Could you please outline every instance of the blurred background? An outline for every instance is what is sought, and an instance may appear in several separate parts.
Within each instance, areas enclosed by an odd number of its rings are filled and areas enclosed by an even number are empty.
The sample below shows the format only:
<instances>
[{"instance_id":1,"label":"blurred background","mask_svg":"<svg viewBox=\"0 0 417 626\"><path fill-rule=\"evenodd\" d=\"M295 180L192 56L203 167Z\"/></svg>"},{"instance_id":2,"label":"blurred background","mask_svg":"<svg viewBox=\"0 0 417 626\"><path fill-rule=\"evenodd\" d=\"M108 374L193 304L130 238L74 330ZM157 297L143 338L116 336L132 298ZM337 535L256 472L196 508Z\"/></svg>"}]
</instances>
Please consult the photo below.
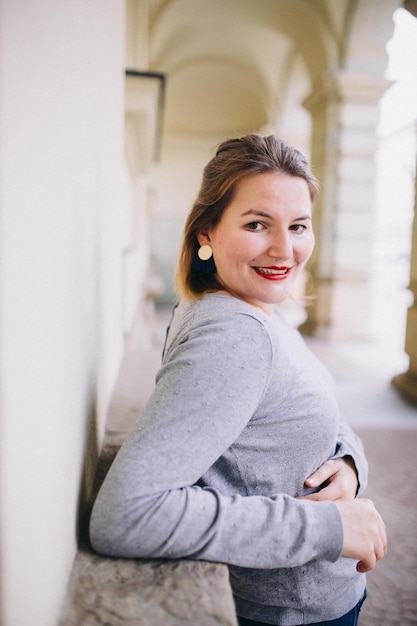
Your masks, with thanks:
<instances>
[{"instance_id":1,"label":"blurred background","mask_svg":"<svg viewBox=\"0 0 417 626\"><path fill-rule=\"evenodd\" d=\"M322 188L315 210L316 252L308 268L315 300L306 308L294 300L284 311L335 375L342 405L356 427L367 426L349 402L355 392L373 426L413 428L417 395L417 228L415 223L417 118L417 0L63 0L0 0L0 622L6 626L53 625L57 622L77 544L79 520L89 496L115 382L126 351L157 352L174 299L173 276L184 221L199 187L202 169L222 139L251 132L276 133L308 155ZM148 363L144 357L139 379L147 377Z\"/></svg>"}]
</instances>

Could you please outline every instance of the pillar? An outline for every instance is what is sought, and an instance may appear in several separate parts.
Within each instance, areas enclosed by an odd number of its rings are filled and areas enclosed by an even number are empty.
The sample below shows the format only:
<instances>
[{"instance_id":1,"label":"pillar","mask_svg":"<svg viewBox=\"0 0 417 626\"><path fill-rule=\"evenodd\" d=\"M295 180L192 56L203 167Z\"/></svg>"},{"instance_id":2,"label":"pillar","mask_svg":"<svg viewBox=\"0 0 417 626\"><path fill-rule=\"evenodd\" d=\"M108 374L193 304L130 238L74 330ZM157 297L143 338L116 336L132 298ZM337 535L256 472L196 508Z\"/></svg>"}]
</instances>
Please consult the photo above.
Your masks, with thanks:
<instances>
[{"instance_id":1,"label":"pillar","mask_svg":"<svg viewBox=\"0 0 417 626\"><path fill-rule=\"evenodd\" d=\"M314 297L307 309L307 319L301 328L304 333L334 339L362 339L370 337L370 308L371 304L370 279L372 264L373 212L375 198L376 165L374 157L377 146L376 126L379 120L378 102L389 83L379 76L338 71L326 74L303 104L312 115L312 141L311 160L314 172L321 182L321 190L315 210L316 249L309 268L312 278Z\"/></svg>"},{"instance_id":2,"label":"pillar","mask_svg":"<svg viewBox=\"0 0 417 626\"><path fill-rule=\"evenodd\" d=\"M410 268L410 283L409 288L413 296L413 302L408 311L407 319L406 332L405 349L410 359L408 371L395 377L391 383L408 399L417 405L417 177L416 175L415 202L415 207L412 237L411 270Z\"/></svg>"},{"instance_id":3,"label":"pillar","mask_svg":"<svg viewBox=\"0 0 417 626\"><path fill-rule=\"evenodd\" d=\"M123 267L124 293L123 310L125 346L146 348L153 343L153 310L155 298L162 290L162 282L152 258L149 224L152 217L152 206L155 202L155 190L153 180L153 173L160 159L165 86L165 77L161 73L149 71L150 29L150 0L126 0L126 59L127 73L125 83L125 147L127 168L130 181L132 213L128 240L124 250Z\"/></svg>"}]
</instances>

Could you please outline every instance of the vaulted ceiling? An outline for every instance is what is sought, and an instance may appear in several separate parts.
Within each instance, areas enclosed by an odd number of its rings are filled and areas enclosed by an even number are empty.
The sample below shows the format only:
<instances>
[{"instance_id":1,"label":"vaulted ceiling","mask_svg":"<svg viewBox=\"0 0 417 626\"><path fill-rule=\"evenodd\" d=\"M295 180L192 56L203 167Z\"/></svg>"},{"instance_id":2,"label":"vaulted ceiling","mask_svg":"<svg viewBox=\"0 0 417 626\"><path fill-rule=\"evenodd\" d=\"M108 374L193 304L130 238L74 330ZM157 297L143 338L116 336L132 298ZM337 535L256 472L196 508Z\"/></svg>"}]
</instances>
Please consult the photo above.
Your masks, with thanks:
<instances>
[{"instance_id":1,"label":"vaulted ceiling","mask_svg":"<svg viewBox=\"0 0 417 626\"><path fill-rule=\"evenodd\" d=\"M288 88L290 83L298 85L298 99L308 94L316 80L326 71L349 66L354 60L353 49L363 63L368 57L370 64L374 63L373 42L388 36L381 24L384 20L375 20L376 14L383 18L386 12L392 12L400 3L392 0L262 0L151 0L149 20L149 69L166 73L168 85L165 118L165 127L168 132L185 133L216 134L222 135L260 129L274 122L288 104Z\"/></svg>"}]
</instances>

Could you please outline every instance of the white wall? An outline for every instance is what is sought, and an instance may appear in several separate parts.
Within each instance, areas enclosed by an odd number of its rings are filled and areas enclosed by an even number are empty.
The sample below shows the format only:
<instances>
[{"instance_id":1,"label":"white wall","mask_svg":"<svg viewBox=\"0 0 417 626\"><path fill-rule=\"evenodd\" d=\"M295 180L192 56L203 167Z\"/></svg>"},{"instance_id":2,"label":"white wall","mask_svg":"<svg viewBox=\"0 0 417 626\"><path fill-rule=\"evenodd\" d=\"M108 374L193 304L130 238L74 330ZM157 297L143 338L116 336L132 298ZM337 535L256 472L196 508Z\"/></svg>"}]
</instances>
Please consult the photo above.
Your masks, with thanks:
<instances>
[{"instance_id":1,"label":"white wall","mask_svg":"<svg viewBox=\"0 0 417 626\"><path fill-rule=\"evenodd\" d=\"M124 2L116 0L1 0L0 11L0 343L0 498L1 524L0 546L2 622L4 626L55 625L76 547L77 512L88 426L98 397L99 436L103 429L105 412L122 348L121 252L127 237L127 186L124 173L123 140Z\"/></svg>"}]
</instances>

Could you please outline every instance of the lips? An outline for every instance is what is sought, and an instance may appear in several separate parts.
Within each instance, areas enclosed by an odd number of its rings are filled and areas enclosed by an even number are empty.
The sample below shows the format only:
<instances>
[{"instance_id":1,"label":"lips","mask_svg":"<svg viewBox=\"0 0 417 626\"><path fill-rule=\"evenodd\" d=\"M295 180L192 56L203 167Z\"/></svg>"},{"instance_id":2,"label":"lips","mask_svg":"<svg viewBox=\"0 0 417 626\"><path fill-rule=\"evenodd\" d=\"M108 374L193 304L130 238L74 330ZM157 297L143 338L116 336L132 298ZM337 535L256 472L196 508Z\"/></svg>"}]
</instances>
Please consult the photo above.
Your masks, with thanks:
<instances>
[{"instance_id":1,"label":"lips","mask_svg":"<svg viewBox=\"0 0 417 626\"><path fill-rule=\"evenodd\" d=\"M260 276L266 279L271 280L280 280L285 279L289 274L292 268L286 267L254 267L255 272Z\"/></svg>"}]
</instances>

